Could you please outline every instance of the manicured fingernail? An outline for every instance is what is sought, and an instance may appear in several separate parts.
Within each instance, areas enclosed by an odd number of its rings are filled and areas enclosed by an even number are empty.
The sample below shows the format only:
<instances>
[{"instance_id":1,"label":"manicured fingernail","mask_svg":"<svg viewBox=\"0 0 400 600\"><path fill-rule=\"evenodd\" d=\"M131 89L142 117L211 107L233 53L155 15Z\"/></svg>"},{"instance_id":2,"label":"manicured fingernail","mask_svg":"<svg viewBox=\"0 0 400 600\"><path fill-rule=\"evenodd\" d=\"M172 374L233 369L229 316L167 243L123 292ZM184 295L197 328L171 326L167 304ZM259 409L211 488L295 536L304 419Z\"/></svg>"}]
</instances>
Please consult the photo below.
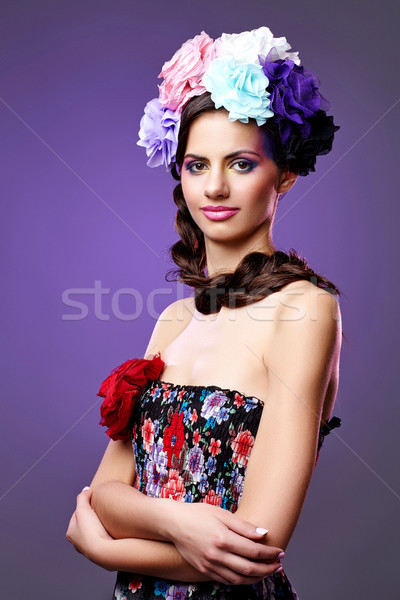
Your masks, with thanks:
<instances>
[{"instance_id":1,"label":"manicured fingernail","mask_svg":"<svg viewBox=\"0 0 400 600\"><path fill-rule=\"evenodd\" d=\"M259 535L264 535L268 533L268 529L267 531L266 529L259 527L256 528L256 533Z\"/></svg>"},{"instance_id":2,"label":"manicured fingernail","mask_svg":"<svg viewBox=\"0 0 400 600\"><path fill-rule=\"evenodd\" d=\"M281 552L278 556L279 560L280 559L285 557L285 552Z\"/></svg>"},{"instance_id":3,"label":"manicured fingernail","mask_svg":"<svg viewBox=\"0 0 400 600\"><path fill-rule=\"evenodd\" d=\"M89 486L85 486L82 490L82 492L89 489L91 488Z\"/></svg>"},{"instance_id":4,"label":"manicured fingernail","mask_svg":"<svg viewBox=\"0 0 400 600\"><path fill-rule=\"evenodd\" d=\"M283 570L283 568L281 565L279 568L275 570L275 573L279 572Z\"/></svg>"}]
</instances>

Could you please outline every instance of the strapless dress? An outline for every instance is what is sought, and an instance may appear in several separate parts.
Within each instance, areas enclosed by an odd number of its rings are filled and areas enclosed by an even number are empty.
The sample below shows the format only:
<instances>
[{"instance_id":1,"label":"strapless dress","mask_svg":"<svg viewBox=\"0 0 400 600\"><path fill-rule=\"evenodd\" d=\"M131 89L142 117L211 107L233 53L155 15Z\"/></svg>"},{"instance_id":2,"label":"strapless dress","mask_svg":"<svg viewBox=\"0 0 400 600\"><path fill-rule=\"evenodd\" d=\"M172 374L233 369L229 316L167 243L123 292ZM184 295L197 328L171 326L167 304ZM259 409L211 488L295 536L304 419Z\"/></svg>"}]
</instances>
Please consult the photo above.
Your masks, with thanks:
<instances>
[{"instance_id":1,"label":"strapless dress","mask_svg":"<svg viewBox=\"0 0 400 600\"><path fill-rule=\"evenodd\" d=\"M148 383L143 389L135 405L132 415L132 444L136 465L136 479L133 486L143 493L153 497L170 498L184 502L206 502L233 512L237 509L242 494L246 468L257 432L264 404L259 398L246 396L236 390L224 389L217 386L179 385L157 379ZM227 585L214 581L190 583L125 572L118 572L113 595L113 600L252 600L256 599L273 600L299 600L297 595L284 570L266 577L254 585ZM332 429L341 425L340 419L334 416L320 428L316 462L325 437Z\"/></svg>"}]
</instances>

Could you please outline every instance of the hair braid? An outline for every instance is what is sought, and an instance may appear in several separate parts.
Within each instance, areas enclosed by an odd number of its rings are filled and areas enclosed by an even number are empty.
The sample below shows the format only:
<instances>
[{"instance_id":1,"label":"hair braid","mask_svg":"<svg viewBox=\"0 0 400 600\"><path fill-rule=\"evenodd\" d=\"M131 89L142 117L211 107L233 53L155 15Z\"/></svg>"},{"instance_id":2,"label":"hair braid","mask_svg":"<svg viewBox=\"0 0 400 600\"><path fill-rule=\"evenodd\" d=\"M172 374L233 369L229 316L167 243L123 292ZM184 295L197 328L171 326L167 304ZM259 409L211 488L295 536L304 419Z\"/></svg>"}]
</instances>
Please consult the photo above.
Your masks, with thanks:
<instances>
[{"instance_id":1,"label":"hair braid","mask_svg":"<svg viewBox=\"0 0 400 600\"><path fill-rule=\"evenodd\" d=\"M277 291L289 283L299 280L306 280L336 295L340 295L339 289L330 281L310 268L305 259L299 256L292 247L288 253L277 251L270 255L260 252L251 252L242 259L233 272L218 273L208 278L205 273L206 257L204 235L193 219L188 209L180 183L173 190L173 199L178 209L175 222L177 231L181 239L170 247L169 252L177 267L168 271L165 277L166 281L180 281L195 289L195 304L198 311L204 314L218 313L222 306L233 308L249 305ZM180 174L190 126L194 119L205 112L217 110L212 102L207 92L190 100L182 112L175 166L171 172L174 178L180 182ZM288 157L283 156L276 129L270 128L265 141L277 167L281 169L288 165Z\"/></svg>"}]
</instances>

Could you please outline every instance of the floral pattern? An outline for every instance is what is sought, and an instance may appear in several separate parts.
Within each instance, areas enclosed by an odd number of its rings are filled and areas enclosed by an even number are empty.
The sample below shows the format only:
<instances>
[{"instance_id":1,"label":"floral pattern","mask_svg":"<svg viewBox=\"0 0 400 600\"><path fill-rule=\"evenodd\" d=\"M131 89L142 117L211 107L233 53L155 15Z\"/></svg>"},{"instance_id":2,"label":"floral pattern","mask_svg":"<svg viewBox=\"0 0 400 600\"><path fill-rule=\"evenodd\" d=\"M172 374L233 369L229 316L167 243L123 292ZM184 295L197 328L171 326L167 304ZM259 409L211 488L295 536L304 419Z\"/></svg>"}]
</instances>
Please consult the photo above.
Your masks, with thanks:
<instances>
[{"instance_id":1,"label":"floral pattern","mask_svg":"<svg viewBox=\"0 0 400 600\"><path fill-rule=\"evenodd\" d=\"M136 462L136 479L133 486L144 494L154 497L170 498L182 502L205 502L235 512L238 507L243 490L246 467L255 440L264 402L254 397L247 397L234 390L228 390L213 386L185 386L162 381L158 379L147 383L135 404L131 418L132 434L132 444ZM244 586L226 585L216 582L187 583L125 572L118 572L114 593L114 600L184 600L188 598L199 600L252 600L260 598L271 600L299 600L284 571L264 578L257 584ZM324 437L331 429L340 425L340 419L333 417L330 422L320 429L317 459Z\"/></svg>"}]
</instances>

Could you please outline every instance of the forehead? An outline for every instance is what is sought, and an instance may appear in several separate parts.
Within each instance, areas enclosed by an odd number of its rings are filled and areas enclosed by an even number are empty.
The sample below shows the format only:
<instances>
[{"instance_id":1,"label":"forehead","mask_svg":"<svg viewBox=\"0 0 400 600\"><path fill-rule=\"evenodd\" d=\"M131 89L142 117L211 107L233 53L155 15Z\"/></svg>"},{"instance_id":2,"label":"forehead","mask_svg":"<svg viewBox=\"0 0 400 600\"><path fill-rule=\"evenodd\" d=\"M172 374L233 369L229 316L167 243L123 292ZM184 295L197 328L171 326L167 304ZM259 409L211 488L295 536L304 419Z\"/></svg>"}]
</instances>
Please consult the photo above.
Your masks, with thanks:
<instances>
[{"instance_id":1,"label":"forehead","mask_svg":"<svg viewBox=\"0 0 400 600\"><path fill-rule=\"evenodd\" d=\"M204 156L215 154L229 154L240 149L245 149L252 150L264 155L263 140L263 136L258 126L254 121L247 123L243 123L239 121L229 121L227 111L222 110L204 113L195 119L190 126L186 148L186 153L192 153Z\"/></svg>"}]
</instances>

